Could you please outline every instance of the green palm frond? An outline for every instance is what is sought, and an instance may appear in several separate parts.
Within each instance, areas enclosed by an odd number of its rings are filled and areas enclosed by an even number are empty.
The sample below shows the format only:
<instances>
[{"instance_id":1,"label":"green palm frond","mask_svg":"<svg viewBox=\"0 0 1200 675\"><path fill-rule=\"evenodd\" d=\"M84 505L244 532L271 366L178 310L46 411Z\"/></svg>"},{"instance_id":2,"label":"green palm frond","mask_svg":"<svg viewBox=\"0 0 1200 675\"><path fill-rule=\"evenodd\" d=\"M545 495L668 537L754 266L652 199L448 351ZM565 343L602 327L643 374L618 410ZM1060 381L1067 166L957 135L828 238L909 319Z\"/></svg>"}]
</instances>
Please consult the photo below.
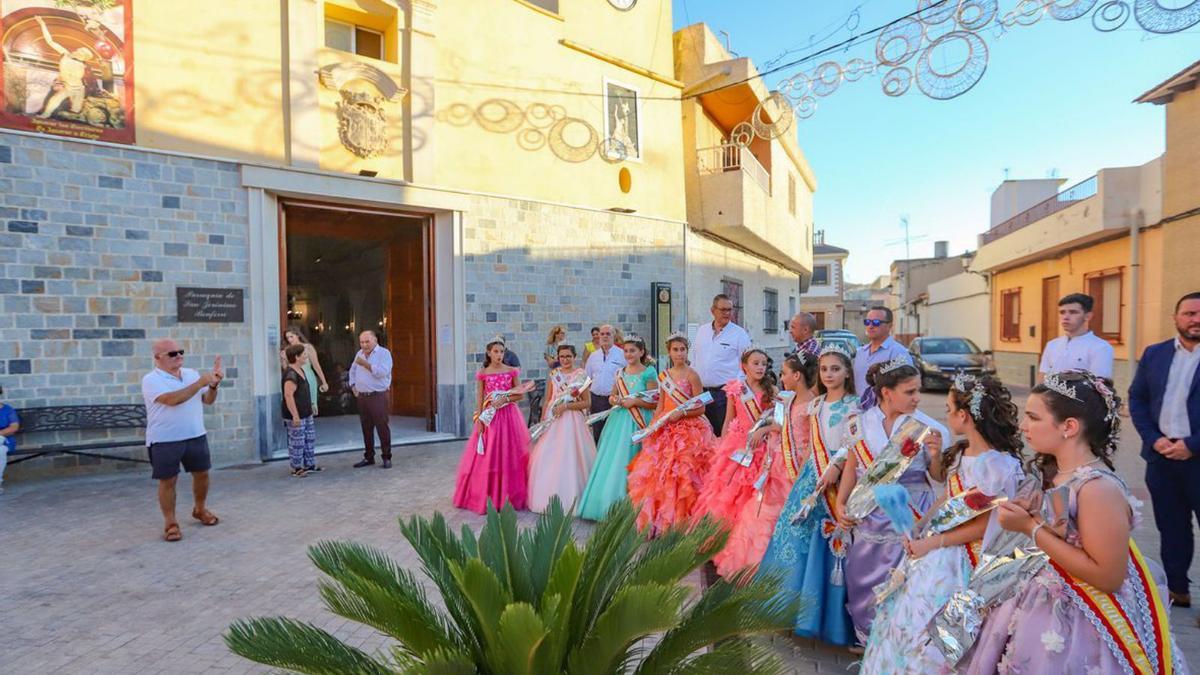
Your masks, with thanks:
<instances>
[{"instance_id":1,"label":"green palm frond","mask_svg":"<svg viewBox=\"0 0 1200 675\"><path fill-rule=\"evenodd\" d=\"M679 663L669 670L670 675L729 675L735 673L739 675L783 675L787 670L778 653L760 641L745 639L727 640L705 653Z\"/></svg>"},{"instance_id":2,"label":"green palm frond","mask_svg":"<svg viewBox=\"0 0 1200 675\"><path fill-rule=\"evenodd\" d=\"M340 616L368 625L398 640L408 650L420 655L449 646L461 646L461 637L441 613L430 604L422 586L411 573L400 568L381 551L354 543L338 542L322 542L309 549L309 558L332 580L322 580L319 586L321 595L329 609Z\"/></svg>"},{"instance_id":3,"label":"green palm frond","mask_svg":"<svg viewBox=\"0 0 1200 675\"><path fill-rule=\"evenodd\" d=\"M401 671L406 675L478 675L478 670L474 659L466 653L442 649L427 654L422 660L404 663Z\"/></svg>"},{"instance_id":4,"label":"green palm frond","mask_svg":"<svg viewBox=\"0 0 1200 675\"><path fill-rule=\"evenodd\" d=\"M543 646L549 630L531 604L524 603L516 603L508 606L500 617L496 643L491 646L490 662L495 664L494 672L506 675L539 675L542 671L537 669L538 653Z\"/></svg>"},{"instance_id":5,"label":"green palm frond","mask_svg":"<svg viewBox=\"0 0 1200 675\"><path fill-rule=\"evenodd\" d=\"M728 530L707 516L687 530L682 527L670 529L644 546L628 578L628 583L671 582L679 581L710 559L724 547L728 537Z\"/></svg>"},{"instance_id":6,"label":"green palm frond","mask_svg":"<svg viewBox=\"0 0 1200 675\"><path fill-rule=\"evenodd\" d=\"M334 636L309 624L285 618L259 618L235 621L223 638L233 652L258 663L312 675L390 675L394 671L373 659L366 653L344 644Z\"/></svg>"},{"instance_id":7,"label":"green palm frond","mask_svg":"<svg viewBox=\"0 0 1200 675\"><path fill-rule=\"evenodd\" d=\"M640 665L638 675L647 675L673 672L674 666L701 649L740 636L771 633L791 629L799 602L794 595L780 592L778 579L770 576L755 581L745 572L728 581L720 581L708 588L695 604L690 607L680 621L662 637Z\"/></svg>"},{"instance_id":8,"label":"green palm frond","mask_svg":"<svg viewBox=\"0 0 1200 675\"><path fill-rule=\"evenodd\" d=\"M519 550L520 539L517 528L516 513L510 503L505 503L503 509L498 513L489 501L486 521L479 534L479 557L492 571L516 601L532 603L536 601L531 590L528 568L524 566Z\"/></svg>"},{"instance_id":9,"label":"green palm frond","mask_svg":"<svg viewBox=\"0 0 1200 675\"><path fill-rule=\"evenodd\" d=\"M450 563L464 564L467 560L478 558L469 554L463 544L450 530L442 514L438 512L428 519L413 517L406 523L401 518L400 525L403 535L417 553L422 562L422 569L437 588L448 613L473 653L481 654L484 646L477 641L477 635L471 628L474 623L472 611L458 583L450 569ZM473 534L469 545L474 545Z\"/></svg>"},{"instance_id":10,"label":"green palm frond","mask_svg":"<svg viewBox=\"0 0 1200 675\"><path fill-rule=\"evenodd\" d=\"M638 640L649 635L669 629L677 621L679 611L689 592L687 588L675 585L645 584L622 587L599 617L579 648L570 656L568 672L574 675L597 675L622 671L620 666L628 661L630 648Z\"/></svg>"},{"instance_id":11,"label":"green palm frond","mask_svg":"<svg viewBox=\"0 0 1200 675\"><path fill-rule=\"evenodd\" d=\"M636 515L628 498L614 503L603 518L598 522L584 549L584 556L572 608L569 642L575 643L582 639L618 589L624 582L640 540L635 525Z\"/></svg>"},{"instance_id":12,"label":"green palm frond","mask_svg":"<svg viewBox=\"0 0 1200 675\"><path fill-rule=\"evenodd\" d=\"M476 639L474 648L478 657L485 660L490 649L497 641L500 617L507 605L513 601L512 595L495 574L483 561L477 558L467 559L464 564L452 563L451 570L471 611L469 628Z\"/></svg>"},{"instance_id":13,"label":"green palm frond","mask_svg":"<svg viewBox=\"0 0 1200 675\"><path fill-rule=\"evenodd\" d=\"M531 600L536 606L545 592L553 564L568 543L573 541L572 514L564 510L557 496L553 496L535 526L522 532L519 540L520 564L529 571Z\"/></svg>"}]
</instances>

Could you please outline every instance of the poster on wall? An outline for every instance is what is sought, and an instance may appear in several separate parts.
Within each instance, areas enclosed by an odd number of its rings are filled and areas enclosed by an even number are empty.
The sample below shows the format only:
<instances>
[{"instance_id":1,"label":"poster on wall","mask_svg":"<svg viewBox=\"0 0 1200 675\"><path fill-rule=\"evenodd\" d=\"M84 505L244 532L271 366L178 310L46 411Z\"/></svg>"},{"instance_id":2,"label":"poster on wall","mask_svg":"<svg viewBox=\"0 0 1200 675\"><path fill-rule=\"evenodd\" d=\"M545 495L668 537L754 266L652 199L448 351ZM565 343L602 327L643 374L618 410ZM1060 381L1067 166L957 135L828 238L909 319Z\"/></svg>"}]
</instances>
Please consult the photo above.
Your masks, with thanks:
<instances>
[{"instance_id":1,"label":"poster on wall","mask_svg":"<svg viewBox=\"0 0 1200 675\"><path fill-rule=\"evenodd\" d=\"M605 136L609 144L608 154L610 158L640 160L642 156L640 118L640 110L637 90L632 87L606 79L604 83Z\"/></svg>"},{"instance_id":2,"label":"poster on wall","mask_svg":"<svg viewBox=\"0 0 1200 675\"><path fill-rule=\"evenodd\" d=\"M63 136L126 143L134 143L133 66L131 0L0 0L0 126Z\"/></svg>"}]
</instances>

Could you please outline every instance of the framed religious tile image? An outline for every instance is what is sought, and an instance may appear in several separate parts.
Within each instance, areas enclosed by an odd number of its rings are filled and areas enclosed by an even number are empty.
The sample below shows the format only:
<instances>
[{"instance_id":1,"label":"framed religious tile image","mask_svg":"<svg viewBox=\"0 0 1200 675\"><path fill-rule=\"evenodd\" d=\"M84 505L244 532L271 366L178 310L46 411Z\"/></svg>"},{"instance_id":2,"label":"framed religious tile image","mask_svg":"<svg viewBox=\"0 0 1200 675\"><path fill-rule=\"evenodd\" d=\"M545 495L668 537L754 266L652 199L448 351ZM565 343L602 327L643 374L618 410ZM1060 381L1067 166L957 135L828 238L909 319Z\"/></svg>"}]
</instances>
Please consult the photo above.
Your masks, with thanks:
<instances>
[{"instance_id":1,"label":"framed religious tile image","mask_svg":"<svg viewBox=\"0 0 1200 675\"><path fill-rule=\"evenodd\" d=\"M0 0L0 126L63 136L126 143L134 143L132 0Z\"/></svg>"},{"instance_id":2,"label":"framed religious tile image","mask_svg":"<svg viewBox=\"0 0 1200 675\"><path fill-rule=\"evenodd\" d=\"M642 129L640 111L640 94L636 88L605 78L604 83L604 141L601 147L608 159L641 161L642 153Z\"/></svg>"}]
</instances>

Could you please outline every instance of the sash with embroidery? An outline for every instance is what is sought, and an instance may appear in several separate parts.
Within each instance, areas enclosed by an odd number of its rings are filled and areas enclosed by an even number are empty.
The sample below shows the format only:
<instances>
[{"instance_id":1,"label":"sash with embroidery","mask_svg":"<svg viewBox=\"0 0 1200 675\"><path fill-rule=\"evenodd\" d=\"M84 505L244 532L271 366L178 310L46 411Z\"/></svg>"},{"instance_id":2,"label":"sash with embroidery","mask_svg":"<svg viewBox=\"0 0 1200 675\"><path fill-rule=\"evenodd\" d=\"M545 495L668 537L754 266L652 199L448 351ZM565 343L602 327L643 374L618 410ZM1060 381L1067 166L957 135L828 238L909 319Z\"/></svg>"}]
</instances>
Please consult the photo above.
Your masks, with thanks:
<instances>
[{"instance_id":1,"label":"sash with embroidery","mask_svg":"<svg viewBox=\"0 0 1200 675\"><path fill-rule=\"evenodd\" d=\"M738 397L744 411L751 421L751 425L747 432L746 443L744 447L734 451L728 458L745 468L752 466L754 452L751 446L751 441L756 431L771 424L773 418L763 417L763 408L759 405L757 395L747 386L743 385L745 391ZM732 483L733 474L729 478Z\"/></svg>"},{"instance_id":2,"label":"sash with embroidery","mask_svg":"<svg viewBox=\"0 0 1200 675\"><path fill-rule=\"evenodd\" d=\"M1135 584L1136 595L1145 598L1146 606L1133 606L1074 577L1056 562L1050 559L1050 566L1070 590L1075 605L1084 611L1115 657L1132 671L1141 675L1165 675L1173 672L1168 610L1151 575L1145 559L1132 539L1129 540L1129 561L1126 583ZM1150 635L1141 635L1131 617L1149 618L1149 625L1141 627Z\"/></svg>"},{"instance_id":3,"label":"sash with embroidery","mask_svg":"<svg viewBox=\"0 0 1200 675\"><path fill-rule=\"evenodd\" d=\"M614 383L619 399L629 398L631 395L629 388L624 379L625 368L623 368L618 372ZM640 407L628 408L635 426L640 430L646 428L648 422L642 414Z\"/></svg>"},{"instance_id":4,"label":"sash with embroidery","mask_svg":"<svg viewBox=\"0 0 1200 675\"><path fill-rule=\"evenodd\" d=\"M798 454L803 452L802 441L796 436L799 432L792 423L792 408L795 404L795 397L790 397L783 405L783 411L781 429L781 452L786 474L793 483L798 477L803 463L798 461Z\"/></svg>"},{"instance_id":5,"label":"sash with embroidery","mask_svg":"<svg viewBox=\"0 0 1200 675\"><path fill-rule=\"evenodd\" d=\"M956 470L952 472L947 480L947 489L950 497L956 497L964 493L969 489L964 485L959 471ZM982 540L977 540L963 544L972 569L978 566L982 551Z\"/></svg>"},{"instance_id":6,"label":"sash with embroidery","mask_svg":"<svg viewBox=\"0 0 1200 675\"><path fill-rule=\"evenodd\" d=\"M671 378L667 370L665 370L658 374L659 388L667 398L664 402L664 412L668 412L687 402L690 398L681 389Z\"/></svg>"},{"instance_id":7,"label":"sash with embroidery","mask_svg":"<svg viewBox=\"0 0 1200 675\"><path fill-rule=\"evenodd\" d=\"M752 426L760 419L763 413L763 409L758 401L758 397L749 386L743 384L744 390L739 399L745 411L748 415Z\"/></svg>"}]
</instances>

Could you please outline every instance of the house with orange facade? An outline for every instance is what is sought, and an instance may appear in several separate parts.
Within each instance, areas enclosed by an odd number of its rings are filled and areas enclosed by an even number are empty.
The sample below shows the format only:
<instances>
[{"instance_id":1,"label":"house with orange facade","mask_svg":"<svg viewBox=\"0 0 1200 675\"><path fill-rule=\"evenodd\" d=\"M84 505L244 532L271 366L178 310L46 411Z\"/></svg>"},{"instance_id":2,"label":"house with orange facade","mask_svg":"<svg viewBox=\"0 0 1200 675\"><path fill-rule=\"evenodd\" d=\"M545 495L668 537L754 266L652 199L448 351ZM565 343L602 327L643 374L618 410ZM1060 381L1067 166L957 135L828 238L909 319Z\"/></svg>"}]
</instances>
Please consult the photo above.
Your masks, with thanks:
<instances>
[{"instance_id":1,"label":"house with orange facade","mask_svg":"<svg viewBox=\"0 0 1200 675\"><path fill-rule=\"evenodd\" d=\"M1174 335L1171 313L1176 298L1200 288L1200 146L1200 94L1195 89L1200 73L1199 61L1141 95L1135 102L1162 105L1166 110L1166 153L1142 165L1100 169L1096 174L1060 191L1060 180L1004 181L992 197L992 225L982 236L971 270L989 275L991 340L1000 377L1009 384L1025 385L1035 383L1038 363L1045 344L1060 334L1056 301L1067 294L1081 292L1092 296L1095 302L1092 331L1114 345L1114 378L1120 392L1126 389L1143 348Z\"/></svg>"}]
</instances>

